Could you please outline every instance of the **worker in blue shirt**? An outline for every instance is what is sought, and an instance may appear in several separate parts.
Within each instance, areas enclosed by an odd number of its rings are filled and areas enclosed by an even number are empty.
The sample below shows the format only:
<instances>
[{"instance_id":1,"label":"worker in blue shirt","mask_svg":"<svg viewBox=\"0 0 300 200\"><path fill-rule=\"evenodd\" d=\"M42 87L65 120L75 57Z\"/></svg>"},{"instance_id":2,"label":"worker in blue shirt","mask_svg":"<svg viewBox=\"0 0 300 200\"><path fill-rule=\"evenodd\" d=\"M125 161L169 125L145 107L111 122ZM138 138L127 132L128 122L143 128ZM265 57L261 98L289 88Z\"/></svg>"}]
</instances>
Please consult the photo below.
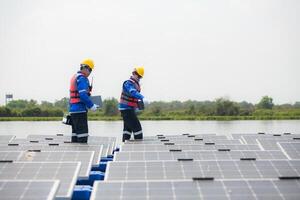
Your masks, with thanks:
<instances>
[{"instance_id":1,"label":"worker in blue shirt","mask_svg":"<svg viewBox=\"0 0 300 200\"><path fill-rule=\"evenodd\" d=\"M81 62L80 69L71 79L70 86L70 98L69 111L71 116L72 132L72 142L87 143L88 141L88 130L87 115L88 109L93 110L91 111L96 111L99 106L95 104L90 100L91 90L92 89L89 83L88 77L91 73L94 68L94 61L90 59L86 59Z\"/></svg>"},{"instance_id":2,"label":"worker in blue shirt","mask_svg":"<svg viewBox=\"0 0 300 200\"><path fill-rule=\"evenodd\" d=\"M143 109L143 101L144 97L141 93L140 94L141 90L139 82L142 77L143 79L144 73L144 68L142 67L136 67L132 73L132 75L129 79L124 82L122 88L122 92L119 104L119 110L120 110L123 121L124 126L123 127L123 137L122 141L125 142L125 140L129 140L131 136L132 132L134 136L134 139L143 139L143 134L141 125L139 119L138 119L136 114L136 110L141 109Z\"/></svg>"}]
</instances>

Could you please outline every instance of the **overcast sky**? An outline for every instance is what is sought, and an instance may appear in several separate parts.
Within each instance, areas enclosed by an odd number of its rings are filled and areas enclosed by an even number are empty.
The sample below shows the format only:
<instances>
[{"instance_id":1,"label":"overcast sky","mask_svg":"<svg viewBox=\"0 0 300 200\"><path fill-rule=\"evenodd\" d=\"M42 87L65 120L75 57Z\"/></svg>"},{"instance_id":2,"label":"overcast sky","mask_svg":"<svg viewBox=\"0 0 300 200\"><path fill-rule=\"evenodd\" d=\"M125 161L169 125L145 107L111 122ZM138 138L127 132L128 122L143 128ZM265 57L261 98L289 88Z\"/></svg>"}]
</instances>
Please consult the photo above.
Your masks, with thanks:
<instances>
[{"instance_id":1,"label":"overcast sky","mask_svg":"<svg viewBox=\"0 0 300 200\"><path fill-rule=\"evenodd\" d=\"M294 0L138 0L0 0L0 104L5 104L5 93L12 93L15 99L29 99L53 101L68 96L70 78L77 70L81 61L85 58L93 58L96 65L92 75L94 79L94 94L101 94L103 98L114 97L119 98L122 82L129 77L134 66L145 65L145 76L142 82L142 91L148 101L161 100L167 101L176 100L214 100L219 97L227 97L234 101L246 101L256 103L265 95L271 96L276 104L300 102L300 25L300 0Z\"/></svg>"}]
</instances>

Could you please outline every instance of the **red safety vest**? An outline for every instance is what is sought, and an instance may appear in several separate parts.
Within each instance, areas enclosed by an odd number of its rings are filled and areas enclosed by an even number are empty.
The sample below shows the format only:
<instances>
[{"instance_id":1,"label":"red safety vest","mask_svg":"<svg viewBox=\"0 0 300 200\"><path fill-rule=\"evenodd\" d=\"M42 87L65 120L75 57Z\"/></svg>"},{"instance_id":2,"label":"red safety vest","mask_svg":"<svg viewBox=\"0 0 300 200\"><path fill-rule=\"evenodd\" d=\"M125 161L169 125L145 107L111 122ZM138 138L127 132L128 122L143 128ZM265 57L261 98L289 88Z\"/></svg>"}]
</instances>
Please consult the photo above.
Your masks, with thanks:
<instances>
[{"instance_id":1,"label":"red safety vest","mask_svg":"<svg viewBox=\"0 0 300 200\"><path fill-rule=\"evenodd\" d=\"M138 106L138 99L131 96L131 94L124 90L124 86L121 94L120 103L125 104L131 107L137 108ZM135 88L139 93L141 90L140 86L138 82L132 78L131 78L127 81L132 81L130 82L134 83ZM126 81L122 84L124 85Z\"/></svg>"},{"instance_id":2,"label":"red safety vest","mask_svg":"<svg viewBox=\"0 0 300 200\"><path fill-rule=\"evenodd\" d=\"M77 80L79 76L84 76L83 74L79 73L75 74L71 79L70 84L70 103L75 104L75 103L79 103L80 102L80 98L79 93L77 89ZM87 90L89 97L90 95L90 89L88 89L88 92Z\"/></svg>"}]
</instances>

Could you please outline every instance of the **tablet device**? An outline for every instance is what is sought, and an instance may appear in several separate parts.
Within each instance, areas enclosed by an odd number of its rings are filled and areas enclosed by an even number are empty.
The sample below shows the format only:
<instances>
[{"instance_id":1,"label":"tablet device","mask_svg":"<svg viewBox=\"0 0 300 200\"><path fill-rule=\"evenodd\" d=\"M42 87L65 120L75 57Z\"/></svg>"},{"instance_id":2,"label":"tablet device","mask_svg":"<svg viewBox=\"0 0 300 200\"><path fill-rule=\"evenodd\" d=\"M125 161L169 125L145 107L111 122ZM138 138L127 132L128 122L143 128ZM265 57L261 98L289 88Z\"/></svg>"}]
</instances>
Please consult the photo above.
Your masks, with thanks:
<instances>
[{"instance_id":1,"label":"tablet device","mask_svg":"<svg viewBox=\"0 0 300 200\"><path fill-rule=\"evenodd\" d=\"M100 95L98 96L90 96L92 102L97 105L101 108L102 106L102 99Z\"/></svg>"}]
</instances>

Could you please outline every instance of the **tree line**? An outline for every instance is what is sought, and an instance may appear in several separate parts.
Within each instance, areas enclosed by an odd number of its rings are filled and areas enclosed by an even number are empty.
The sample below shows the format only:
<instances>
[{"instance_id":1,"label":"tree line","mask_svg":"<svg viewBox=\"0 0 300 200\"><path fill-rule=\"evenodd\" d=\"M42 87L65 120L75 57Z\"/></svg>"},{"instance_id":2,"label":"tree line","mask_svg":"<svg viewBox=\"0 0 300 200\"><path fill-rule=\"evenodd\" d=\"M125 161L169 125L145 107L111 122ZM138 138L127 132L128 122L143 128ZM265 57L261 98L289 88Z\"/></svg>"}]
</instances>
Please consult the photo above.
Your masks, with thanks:
<instances>
[{"instance_id":1,"label":"tree line","mask_svg":"<svg viewBox=\"0 0 300 200\"><path fill-rule=\"evenodd\" d=\"M68 98L64 98L54 103L46 102L48 101L43 101L39 104L37 101L33 100L15 100L8 102L6 106L4 106L0 107L0 117L52 117L63 116L64 113L68 105Z\"/></svg>"},{"instance_id":2,"label":"tree line","mask_svg":"<svg viewBox=\"0 0 300 200\"><path fill-rule=\"evenodd\" d=\"M275 105L272 98L268 96L264 96L257 104L253 104L245 101L239 102L235 102L225 98L219 98L214 101L193 101L191 100L182 102L178 101L166 102L159 101L155 102L152 102L146 106L148 108L140 115L149 116L213 116L269 116L273 115L280 116L286 115L287 116L295 116L300 117L300 102L296 102L295 104L289 104Z\"/></svg>"},{"instance_id":3,"label":"tree line","mask_svg":"<svg viewBox=\"0 0 300 200\"><path fill-rule=\"evenodd\" d=\"M138 113L142 118L161 117L161 116L173 118L183 116L259 116L270 116L274 115L281 116L292 116L300 117L300 101L293 104L287 104L275 105L272 98L268 96L264 96L256 105L245 101L239 102L235 102L225 98L219 98L213 101L194 101L190 100L186 101L175 101L167 102L161 101L145 102L145 111ZM63 98L52 103L45 101L39 103L34 100L15 100L11 101L5 106L0 107L0 117L60 117L68 112L69 98ZM96 112L89 112L89 115L95 117L100 116L106 116L110 117L119 116L118 105L118 100L114 98L108 98L103 101L103 108Z\"/></svg>"}]
</instances>

